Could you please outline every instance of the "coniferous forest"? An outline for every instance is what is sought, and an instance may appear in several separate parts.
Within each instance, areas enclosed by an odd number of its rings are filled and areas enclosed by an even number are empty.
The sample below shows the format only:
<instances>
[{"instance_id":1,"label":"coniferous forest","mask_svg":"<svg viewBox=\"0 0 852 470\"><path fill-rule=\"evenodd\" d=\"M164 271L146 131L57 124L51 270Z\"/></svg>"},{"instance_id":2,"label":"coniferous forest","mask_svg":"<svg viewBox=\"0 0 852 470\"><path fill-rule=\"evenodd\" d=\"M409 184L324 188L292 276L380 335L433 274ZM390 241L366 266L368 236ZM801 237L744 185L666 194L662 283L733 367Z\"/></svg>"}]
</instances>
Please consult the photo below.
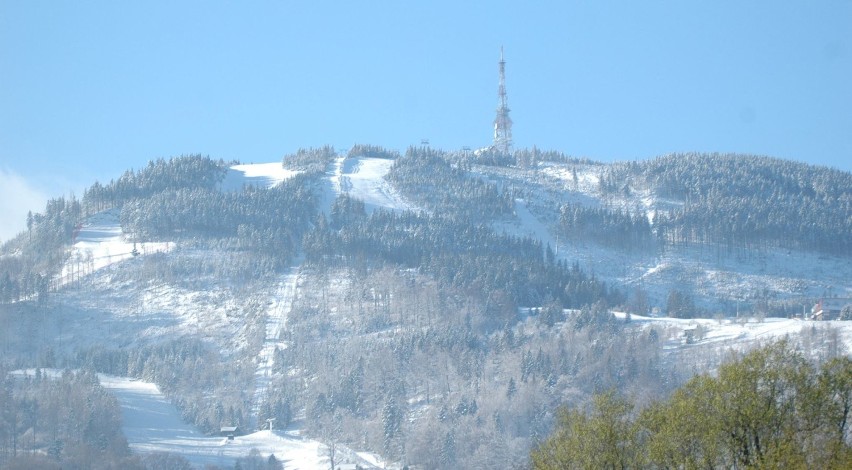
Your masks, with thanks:
<instances>
[{"instance_id":1,"label":"coniferous forest","mask_svg":"<svg viewBox=\"0 0 852 470\"><path fill-rule=\"evenodd\" d=\"M708 323L689 324L691 345L669 326L647 320L650 311L685 319L708 314L687 282L655 287L603 275L559 247L576 246L629 256L664 257L683 247L700 247L721 258L760 259L772 250L791 251L848 264L852 249L852 174L765 157L719 154L673 154L646 161L605 164L532 148L505 154L412 147L403 152L360 143L342 153L329 146L299 150L281 160L283 168L298 173L270 187L221 188L234 163L197 155L158 160L107 183L94 182L82 195L50 199L43 212L29 215L26 230L0 247L0 321L4 326L0 367L0 468L189 468L179 455L133 455L121 431L120 410L114 398L97 384L97 372L154 382L187 421L211 437L226 425L255 431L269 419L319 441L375 453L390 462L422 468L835 468L845 468L852 458L848 419L852 404L849 354L838 331L804 323L798 336L741 353L700 344ZM371 206L348 192L335 193L330 178L350 160L377 159L390 167L380 183L418 209ZM97 270L94 259L71 258L78 234L98 213L113 216L134 256ZM135 338L98 330L105 339L74 342L72 316L141 324ZM271 339L267 327L285 278L292 281L285 325ZM814 298L768 291L741 309L790 304L797 310ZM258 354L270 340L275 340L266 387L257 393ZM535 217L548 236L511 229L523 217ZM244 468L276 468L280 464L253 456L236 463ZM715 321L748 321L722 311ZM144 249L157 243L170 249L149 253ZM155 320L158 333L142 335Z\"/></svg>"}]
</instances>

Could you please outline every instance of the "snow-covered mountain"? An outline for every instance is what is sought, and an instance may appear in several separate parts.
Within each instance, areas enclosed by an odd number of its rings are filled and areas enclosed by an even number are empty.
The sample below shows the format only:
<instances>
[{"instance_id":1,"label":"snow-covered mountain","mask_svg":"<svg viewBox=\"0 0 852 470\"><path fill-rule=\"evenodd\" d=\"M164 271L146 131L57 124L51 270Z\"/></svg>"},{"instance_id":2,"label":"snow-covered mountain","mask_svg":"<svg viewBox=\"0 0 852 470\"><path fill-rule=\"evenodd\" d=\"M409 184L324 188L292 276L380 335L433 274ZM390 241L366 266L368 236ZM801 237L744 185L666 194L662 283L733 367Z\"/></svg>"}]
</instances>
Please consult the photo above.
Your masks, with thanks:
<instances>
[{"instance_id":1,"label":"snow-covered mountain","mask_svg":"<svg viewBox=\"0 0 852 470\"><path fill-rule=\"evenodd\" d=\"M849 174L752 157L682 156L680 160L606 165L556 154L524 151L513 161L412 148L404 156L373 146L358 146L344 156L326 148L303 151L280 162L232 165L196 157L156 162L109 185L94 184L81 201L56 200L0 253L0 339L10 369L65 367L98 371L102 386L117 397L129 446L137 453L173 452L195 464L229 466L256 447L263 459L273 454L288 468L327 468L331 463L383 468L412 464L430 468L523 463L533 441L549 429L558 403L582 403L590 392L613 387L648 400L666 393L693 374L713 370L726 355L779 337L791 337L817 361L852 351L852 321L808 321L812 307L820 298L852 298L852 259L846 226L820 211L842 211L851 219ZM767 208L752 207L750 196L719 193L726 181L709 184L708 162L734 169L723 176L742 179L754 172L755 192L768 191ZM817 236L800 231L800 225L767 223L800 207ZM47 449L33 424L31 450ZM232 442L220 435L222 426L241 429Z\"/></svg>"}]
</instances>

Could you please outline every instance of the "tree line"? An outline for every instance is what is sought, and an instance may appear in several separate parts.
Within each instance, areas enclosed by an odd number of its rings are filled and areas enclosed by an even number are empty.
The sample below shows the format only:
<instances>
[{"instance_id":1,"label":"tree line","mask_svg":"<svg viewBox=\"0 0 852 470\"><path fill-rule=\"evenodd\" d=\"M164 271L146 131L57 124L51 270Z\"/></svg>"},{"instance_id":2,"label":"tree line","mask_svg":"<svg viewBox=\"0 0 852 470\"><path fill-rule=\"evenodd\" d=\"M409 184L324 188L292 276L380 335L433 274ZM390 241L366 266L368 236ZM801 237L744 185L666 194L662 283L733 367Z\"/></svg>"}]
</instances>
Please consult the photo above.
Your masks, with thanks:
<instances>
[{"instance_id":1,"label":"tree line","mask_svg":"<svg viewBox=\"0 0 852 470\"><path fill-rule=\"evenodd\" d=\"M121 177L106 184L96 182L84 191L83 200L86 216L114 207L121 207L125 201L146 198L169 190L212 189L223 180L229 165L222 160L214 160L206 156L194 154L166 159L151 160L145 167L139 170L127 170Z\"/></svg>"},{"instance_id":2,"label":"tree line","mask_svg":"<svg viewBox=\"0 0 852 470\"><path fill-rule=\"evenodd\" d=\"M444 152L425 147L409 147L403 157L396 160L386 177L402 194L429 210L462 220L470 220L479 221L510 214L514 207L514 201L510 192L494 183L473 176L459 164L453 165L447 160Z\"/></svg>"},{"instance_id":3,"label":"tree line","mask_svg":"<svg viewBox=\"0 0 852 470\"><path fill-rule=\"evenodd\" d=\"M553 251L536 239L495 233L487 224L470 224L444 215L378 210L367 216L363 204L341 195L333 204L331 224L322 217L305 239L304 246L307 258L314 262L335 263L335 259L351 262L361 260L379 261L429 272L443 285L464 289L476 289L490 293L502 292L509 305L538 306L552 298L568 308L578 308L601 300L613 306L624 302L624 294L583 271L578 264L569 265L563 260L557 260Z\"/></svg>"},{"instance_id":4,"label":"tree line","mask_svg":"<svg viewBox=\"0 0 852 470\"><path fill-rule=\"evenodd\" d=\"M606 173L616 181L653 189L659 196L683 201L683 207L666 212L659 212L653 224L659 239L667 243L715 243L730 249L774 247L815 250L831 254L847 256L852 254L852 239L848 235L852 230L852 174L839 170L766 157L726 154L672 154L647 161L611 165Z\"/></svg>"},{"instance_id":5,"label":"tree line","mask_svg":"<svg viewBox=\"0 0 852 470\"><path fill-rule=\"evenodd\" d=\"M635 249L642 250L656 247L657 245L653 230L647 215L644 211L631 214L623 209L602 207L589 207L579 204L566 203L560 209L560 230L571 240L590 239L595 240L603 244L624 249Z\"/></svg>"},{"instance_id":6,"label":"tree line","mask_svg":"<svg viewBox=\"0 0 852 470\"><path fill-rule=\"evenodd\" d=\"M126 440L121 430L120 408L115 398L99 385L98 379L93 373L84 371L76 372L66 371L53 378L39 370L23 376L13 376L0 367L0 467L12 469L36 468L57 469L143 468L131 454Z\"/></svg>"},{"instance_id":7,"label":"tree line","mask_svg":"<svg viewBox=\"0 0 852 470\"><path fill-rule=\"evenodd\" d=\"M347 158L365 157L372 158L377 158L394 160L400 157L399 151L384 148L380 146L367 144L356 144L351 147L347 153Z\"/></svg>"},{"instance_id":8,"label":"tree line","mask_svg":"<svg viewBox=\"0 0 852 470\"><path fill-rule=\"evenodd\" d=\"M121 209L121 228L135 240L175 240L196 238L211 239L235 238L237 247L254 255L268 256L276 260L278 266L285 266L298 250L303 234L308 228L316 213L318 198L308 175L298 175L270 189L257 188L249 186L238 192L224 192L216 189L190 188L163 191L144 199L136 199L126 202Z\"/></svg>"},{"instance_id":9,"label":"tree line","mask_svg":"<svg viewBox=\"0 0 852 470\"><path fill-rule=\"evenodd\" d=\"M3 254L0 258L0 303L6 303L34 297L43 298L51 289L57 287L52 282L57 278L63 263L67 257L66 248L71 242L82 218L82 206L79 200L72 196L67 198L61 197L51 199L47 202L44 213L28 213L27 230L3 245Z\"/></svg>"},{"instance_id":10,"label":"tree line","mask_svg":"<svg viewBox=\"0 0 852 470\"><path fill-rule=\"evenodd\" d=\"M284 168L292 170L300 171L311 174L317 174L325 172L336 156L336 153L333 147L329 145L316 148L300 148L295 153L289 154L283 157L282 164Z\"/></svg>"}]
</instances>

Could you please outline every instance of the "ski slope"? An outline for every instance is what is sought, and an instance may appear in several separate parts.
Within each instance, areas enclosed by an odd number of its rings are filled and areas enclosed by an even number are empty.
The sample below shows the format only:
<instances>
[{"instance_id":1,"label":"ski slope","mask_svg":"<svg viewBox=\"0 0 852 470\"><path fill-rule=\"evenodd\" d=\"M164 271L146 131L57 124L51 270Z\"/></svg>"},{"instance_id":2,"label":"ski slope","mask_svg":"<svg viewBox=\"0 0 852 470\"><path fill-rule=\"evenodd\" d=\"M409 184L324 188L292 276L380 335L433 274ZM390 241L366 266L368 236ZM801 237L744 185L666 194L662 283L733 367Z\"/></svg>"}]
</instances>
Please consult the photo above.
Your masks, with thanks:
<instances>
[{"instance_id":1,"label":"ski slope","mask_svg":"<svg viewBox=\"0 0 852 470\"><path fill-rule=\"evenodd\" d=\"M98 374L100 384L117 398L122 413L122 430L132 451L139 454L158 452L166 452L180 455L199 468L209 465L232 467L238 458L248 456L253 449L258 450L265 461L273 453L286 469L323 470L329 468L328 447L318 441L301 438L297 431L266 430L235 437L232 441L223 436L207 436L194 427L183 422L177 408L168 402L155 384L129 378ZM365 469L384 468L384 464L377 456L367 453L356 453L343 446L337 445L336 462L361 466ZM14 377L35 377L37 372L34 368L9 372ZM58 369L40 369L41 376L58 379L64 372Z\"/></svg>"},{"instance_id":2,"label":"ski slope","mask_svg":"<svg viewBox=\"0 0 852 470\"><path fill-rule=\"evenodd\" d=\"M558 250L558 242L550 233L547 228L535 215L530 212L527 203L524 199L516 198L514 207L515 217L511 219L495 222L494 227L496 231L503 231L509 234L519 237L529 237L540 240L545 247L549 246L552 250Z\"/></svg>"},{"instance_id":3,"label":"ski slope","mask_svg":"<svg viewBox=\"0 0 852 470\"><path fill-rule=\"evenodd\" d=\"M417 207L406 200L399 194L385 178L393 164L393 160L369 157L354 157L338 156L332 164L325 177L328 182L325 207L330 207L336 197L342 194L346 194L351 197L363 201L368 212L381 208L400 211L417 209Z\"/></svg>"},{"instance_id":4,"label":"ski slope","mask_svg":"<svg viewBox=\"0 0 852 470\"><path fill-rule=\"evenodd\" d=\"M280 282L276 294L273 298L266 317L266 328L263 346L256 359L257 367L255 373L255 388L252 414L253 418L257 417L271 381L274 362L274 354L277 348L283 349L287 347L287 343L279 338L286 327L287 317L290 312L295 299L298 285L298 267L292 267Z\"/></svg>"},{"instance_id":5,"label":"ski slope","mask_svg":"<svg viewBox=\"0 0 852 470\"><path fill-rule=\"evenodd\" d=\"M282 431L263 431L236 437L232 442L223 437L208 437L181 420L179 411L162 395L156 385L132 379L100 374L101 385L117 396L122 412L124 433L132 450L139 453L158 452L168 452L181 455L195 465L201 467L208 464L223 466L232 466L237 458L247 456L253 449L257 449L265 459L273 453L279 461L283 461L286 469L328 469L328 459L325 455L325 446L317 441L310 440ZM368 462L359 462L363 467Z\"/></svg>"},{"instance_id":6,"label":"ski slope","mask_svg":"<svg viewBox=\"0 0 852 470\"><path fill-rule=\"evenodd\" d=\"M154 384L133 379L99 374L101 385L117 396L122 412L123 430L132 450L139 453L158 452L168 452L181 455L195 465L201 467L208 464L223 466L232 466L237 458L247 456L253 449L257 449L265 460L271 454L284 463L284 469L329 469L329 460L327 456L327 446L317 441L300 437L298 432L266 430L236 437L231 441L224 437L205 436L192 426L186 424L181 420L179 411L166 399ZM354 463L366 469L377 468L371 455L366 457L344 449L338 451L337 460Z\"/></svg>"},{"instance_id":7,"label":"ski slope","mask_svg":"<svg viewBox=\"0 0 852 470\"><path fill-rule=\"evenodd\" d=\"M133 251L135 246L137 255L144 255L167 252L174 248L174 243L168 242L152 242L136 244L127 240L124 235L120 223L120 209L114 208L90 216L83 224L75 236L70 255L63 267L58 281L58 285L65 285L111 265L134 257Z\"/></svg>"},{"instance_id":8,"label":"ski slope","mask_svg":"<svg viewBox=\"0 0 852 470\"><path fill-rule=\"evenodd\" d=\"M221 189L225 191L239 191L245 186L250 185L259 186L267 188L271 188L288 179L300 173L299 171L285 169L280 161L271 163L247 164L235 165L229 168L221 185Z\"/></svg>"},{"instance_id":9,"label":"ski slope","mask_svg":"<svg viewBox=\"0 0 852 470\"><path fill-rule=\"evenodd\" d=\"M336 167L336 173L338 194L345 193L352 197L363 201L368 212L378 208L404 211L418 209L400 195L385 178L394 162L393 160L377 158L361 157L343 159Z\"/></svg>"},{"instance_id":10,"label":"ski slope","mask_svg":"<svg viewBox=\"0 0 852 470\"><path fill-rule=\"evenodd\" d=\"M644 211L650 219L657 210L665 212L682 206L684 202L659 197L647 188L634 188L629 194L603 195L598 188L602 165L543 162L535 174L520 169L479 165L474 167L474 174L519 189L520 197L515 199L515 217L494 222L495 229L519 236L531 236L552 247L559 258L569 263L578 262L584 270L611 284L626 287L630 296L632 290L640 288L648 295L651 305L662 307L672 288L694 293L696 305L714 314L735 315L738 304L748 310L758 296L767 296L770 300L802 302L796 313L809 309L818 297L852 297L852 265L847 258L827 256L814 252L777 248L729 251L719 246L698 244L677 246L666 246L664 250L634 250L610 247L591 239L559 237L559 207L568 203L589 207L606 206L631 212Z\"/></svg>"},{"instance_id":11,"label":"ski slope","mask_svg":"<svg viewBox=\"0 0 852 470\"><path fill-rule=\"evenodd\" d=\"M347 157L341 154L333 161L324 177L325 182L324 207L327 212L334 200L341 194L346 194L353 198L363 201L368 212L381 208L401 211L419 209L400 195L385 178L395 160L369 157ZM230 167L220 187L226 191L238 191L248 184L270 188L300 173L300 172L283 168L280 162L273 163L243 164Z\"/></svg>"}]
</instances>

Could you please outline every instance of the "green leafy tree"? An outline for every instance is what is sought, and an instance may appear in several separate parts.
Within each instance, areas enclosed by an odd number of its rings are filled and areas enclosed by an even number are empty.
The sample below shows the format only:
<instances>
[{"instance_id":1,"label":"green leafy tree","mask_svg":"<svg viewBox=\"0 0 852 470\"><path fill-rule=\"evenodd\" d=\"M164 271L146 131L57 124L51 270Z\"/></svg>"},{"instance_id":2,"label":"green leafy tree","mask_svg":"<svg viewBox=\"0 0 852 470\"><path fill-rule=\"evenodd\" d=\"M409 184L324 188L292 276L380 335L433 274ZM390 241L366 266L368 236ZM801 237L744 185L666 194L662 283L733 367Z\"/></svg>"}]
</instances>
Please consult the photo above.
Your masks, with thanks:
<instances>
[{"instance_id":1,"label":"green leafy tree","mask_svg":"<svg viewBox=\"0 0 852 470\"><path fill-rule=\"evenodd\" d=\"M716 465L722 444L720 440L720 423L716 415L717 397L717 382L709 376L697 377L675 392L669 401L654 404L643 411L640 420L642 427L648 431L647 449L649 460L665 468L682 468L687 469L712 468ZM702 416L701 425L696 426L695 416Z\"/></svg>"},{"instance_id":2,"label":"green leafy tree","mask_svg":"<svg viewBox=\"0 0 852 470\"><path fill-rule=\"evenodd\" d=\"M839 467L844 463L852 463L852 449L849 444L852 440L852 386L852 358L846 357L839 357L831 360L824 365L817 380L817 389L816 398L812 403L819 405L811 410L819 419L813 425L818 427L818 432L813 434L822 437L822 441L813 443L823 447L828 454L826 461L831 465L835 465Z\"/></svg>"},{"instance_id":3,"label":"green leafy tree","mask_svg":"<svg viewBox=\"0 0 852 470\"><path fill-rule=\"evenodd\" d=\"M532 453L532 463L534 469L614 469L641 468L642 458L638 428L630 416L634 405L612 392L595 396L591 412L587 414L581 411L564 409L560 410L558 427L554 435Z\"/></svg>"},{"instance_id":4,"label":"green leafy tree","mask_svg":"<svg viewBox=\"0 0 852 470\"><path fill-rule=\"evenodd\" d=\"M834 359L818 369L787 341L783 340L755 350L737 360L722 365L715 377L707 375L695 377L674 393L670 399L650 405L637 415L632 412L632 404L609 393L596 396L591 412L562 409L556 431L530 455L535 469L648 468L677 469L752 468L802 468L839 469L852 468L852 441L848 424L852 415L852 361L846 357Z\"/></svg>"}]
</instances>

